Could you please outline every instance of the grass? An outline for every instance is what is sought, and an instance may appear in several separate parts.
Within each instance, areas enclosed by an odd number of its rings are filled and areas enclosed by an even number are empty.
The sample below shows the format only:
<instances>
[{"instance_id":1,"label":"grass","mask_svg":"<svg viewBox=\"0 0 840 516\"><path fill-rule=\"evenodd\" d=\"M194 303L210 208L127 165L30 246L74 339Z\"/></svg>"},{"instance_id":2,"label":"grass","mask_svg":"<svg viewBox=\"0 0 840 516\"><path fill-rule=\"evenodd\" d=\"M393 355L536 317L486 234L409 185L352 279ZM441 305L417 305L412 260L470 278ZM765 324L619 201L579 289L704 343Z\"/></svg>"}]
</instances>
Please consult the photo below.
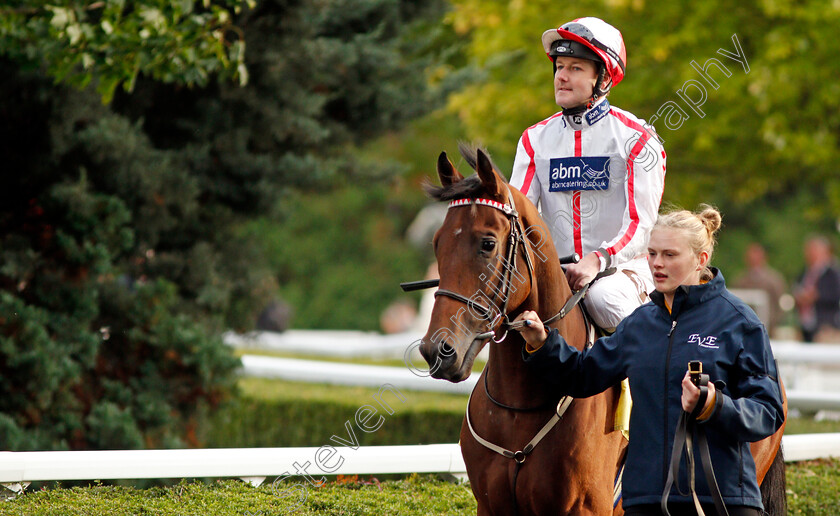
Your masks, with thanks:
<instances>
[{"instance_id":1,"label":"grass","mask_svg":"<svg viewBox=\"0 0 840 516\"><path fill-rule=\"evenodd\" d=\"M297 514L301 516L318 515L463 515L475 513L475 502L468 486L452 484L436 478L412 476L406 479L381 483L375 480L361 481L354 477L329 483L321 488L302 488L300 484L270 484L254 488L242 482L232 480L209 483L185 482L172 487L137 490L129 488L99 485L83 488L45 490L27 494L12 501L0 504L0 515L38 516L91 515L127 516L131 515L230 516Z\"/></svg>"},{"instance_id":2,"label":"grass","mask_svg":"<svg viewBox=\"0 0 840 516\"><path fill-rule=\"evenodd\" d=\"M840 432L840 421L834 420L824 420L818 421L811 418L789 418L785 430L785 434L829 433ZM837 513L840 514L840 509Z\"/></svg>"},{"instance_id":3,"label":"grass","mask_svg":"<svg viewBox=\"0 0 840 516\"><path fill-rule=\"evenodd\" d=\"M840 513L840 459L830 459L789 464L787 469L788 515L836 516Z\"/></svg>"},{"instance_id":4,"label":"grass","mask_svg":"<svg viewBox=\"0 0 840 516\"><path fill-rule=\"evenodd\" d=\"M318 488L302 483L268 483L258 488L233 480L206 483L185 481L169 488L137 489L96 484L86 488L50 489L26 494L14 500L0 504L0 515L29 516L65 516L106 514L112 516L153 515L204 516L244 516L293 514L303 516L327 515L366 516L395 515L406 516L475 515L476 505L468 485L447 482L435 477L413 475L405 479L380 482L376 478L341 477ZM788 515L837 516L840 505L840 460L820 460L788 465Z\"/></svg>"},{"instance_id":5,"label":"grass","mask_svg":"<svg viewBox=\"0 0 840 516\"><path fill-rule=\"evenodd\" d=\"M242 378L238 383L243 396L255 399L270 401L295 400L303 400L311 402L330 402L355 406L361 403L368 403L379 390L378 388L339 386L324 384L314 384L254 378ZM395 404L395 409L401 411L421 410L434 409L438 411L449 411L463 413L466 407L467 396L458 394L412 391L404 391L405 403Z\"/></svg>"},{"instance_id":6,"label":"grass","mask_svg":"<svg viewBox=\"0 0 840 516\"><path fill-rule=\"evenodd\" d=\"M475 502L468 485L446 482L437 477L413 475L407 478L338 477L323 487L314 488L300 479L274 485L269 481L258 489L237 480L211 481L183 481L175 486L140 489L134 487L93 484L87 487L63 487L57 483L49 483L46 489L33 490L14 500L0 503L0 515L115 515L208 515L231 516L296 514L305 515L453 515L475 515ZM300 383L244 377L239 384L243 399L314 406L335 402L341 407L340 418L347 418L357 406L370 402L377 389ZM835 516L840 514L840 459L789 464L787 475L789 515ZM468 398L461 395L404 391L405 403L396 402L394 408L399 412L425 414L435 411L449 413L460 421ZM787 433L840 432L840 422L790 419ZM308 415L312 419L325 418L325 412ZM454 428L450 443L458 439Z\"/></svg>"}]
</instances>

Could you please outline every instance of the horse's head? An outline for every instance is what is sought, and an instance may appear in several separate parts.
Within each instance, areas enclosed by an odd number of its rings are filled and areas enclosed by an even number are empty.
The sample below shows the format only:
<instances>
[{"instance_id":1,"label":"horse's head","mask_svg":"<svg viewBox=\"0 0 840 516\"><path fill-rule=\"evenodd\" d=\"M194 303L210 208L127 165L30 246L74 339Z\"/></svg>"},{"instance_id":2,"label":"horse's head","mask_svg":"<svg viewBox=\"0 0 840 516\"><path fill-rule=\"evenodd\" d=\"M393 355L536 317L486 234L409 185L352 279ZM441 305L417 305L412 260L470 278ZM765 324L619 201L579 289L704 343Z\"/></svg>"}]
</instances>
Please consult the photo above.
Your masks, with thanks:
<instances>
[{"instance_id":1,"label":"horse's head","mask_svg":"<svg viewBox=\"0 0 840 516\"><path fill-rule=\"evenodd\" d=\"M429 328L419 348L429 366L432 377L458 382L466 379L470 374L475 357L494 332L504 333L505 314L522 304L532 290L533 274L527 241L516 211L516 201L525 198L506 183L486 154L480 150L474 151L461 147L461 153L478 174L465 179L455 168L444 153L439 156L437 166L441 187L428 188L429 194L437 200L450 201L450 207L442 225L434 236L434 249L438 264L440 280Z\"/></svg>"}]
</instances>

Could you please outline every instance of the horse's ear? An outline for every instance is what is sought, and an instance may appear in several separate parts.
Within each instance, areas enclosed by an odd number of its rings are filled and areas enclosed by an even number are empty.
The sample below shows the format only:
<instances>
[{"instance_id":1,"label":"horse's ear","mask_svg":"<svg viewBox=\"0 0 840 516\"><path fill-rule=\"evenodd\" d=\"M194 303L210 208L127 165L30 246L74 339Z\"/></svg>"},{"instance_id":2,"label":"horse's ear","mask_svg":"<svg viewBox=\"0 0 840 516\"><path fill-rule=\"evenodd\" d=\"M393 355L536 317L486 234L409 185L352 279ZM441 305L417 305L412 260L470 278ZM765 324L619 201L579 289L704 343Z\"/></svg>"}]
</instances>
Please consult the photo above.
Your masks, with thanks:
<instances>
[{"instance_id":1,"label":"horse's ear","mask_svg":"<svg viewBox=\"0 0 840 516\"><path fill-rule=\"evenodd\" d=\"M503 185L504 181L494 168L491 160L481 148L477 150L476 170L485 189L495 197L501 197L503 189Z\"/></svg>"},{"instance_id":2,"label":"horse's ear","mask_svg":"<svg viewBox=\"0 0 840 516\"><path fill-rule=\"evenodd\" d=\"M448 187L464 179L463 176L457 171L448 158L445 152L441 152L438 158L437 165L437 170L442 187Z\"/></svg>"}]
</instances>

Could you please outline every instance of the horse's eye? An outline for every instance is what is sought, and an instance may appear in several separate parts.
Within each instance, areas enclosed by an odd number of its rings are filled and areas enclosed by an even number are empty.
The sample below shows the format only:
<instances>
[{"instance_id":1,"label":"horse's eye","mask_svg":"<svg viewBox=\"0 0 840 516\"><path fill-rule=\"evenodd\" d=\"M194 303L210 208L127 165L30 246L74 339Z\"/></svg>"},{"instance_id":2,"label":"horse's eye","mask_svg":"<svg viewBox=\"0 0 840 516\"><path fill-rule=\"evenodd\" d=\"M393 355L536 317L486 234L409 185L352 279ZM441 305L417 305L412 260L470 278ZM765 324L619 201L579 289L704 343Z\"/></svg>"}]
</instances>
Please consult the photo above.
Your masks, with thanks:
<instances>
[{"instance_id":1,"label":"horse's eye","mask_svg":"<svg viewBox=\"0 0 840 516\"><path fill-rule=\"evenodd\" d=\"M484 252L490 252L494 250L496 244L495 240L491 239L483 239L481 243L481 250Z\"/></svg>"}]
</instances>

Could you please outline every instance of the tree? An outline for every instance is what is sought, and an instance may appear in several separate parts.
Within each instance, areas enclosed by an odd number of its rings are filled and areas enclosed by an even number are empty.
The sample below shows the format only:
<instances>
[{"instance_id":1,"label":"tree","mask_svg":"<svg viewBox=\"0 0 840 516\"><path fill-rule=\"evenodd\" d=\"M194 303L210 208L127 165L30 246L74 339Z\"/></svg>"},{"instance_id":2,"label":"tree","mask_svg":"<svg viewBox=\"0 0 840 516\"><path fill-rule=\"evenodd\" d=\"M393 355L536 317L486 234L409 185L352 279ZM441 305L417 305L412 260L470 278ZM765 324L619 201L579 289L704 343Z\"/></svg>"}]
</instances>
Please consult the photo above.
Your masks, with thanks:
<instances>
[{"instance_id":1,"label":"tree","mask_svg":"<svg viewBox=\"0 0 840 516\"><path fill-rule=\"evenodd\" d=\"M127 41L101 41L98 33L111 5L97 2L72 11L85 39L100 41L89 68L75 56L83 44L64 29L71 45L55 46L46 11L17 5L4 12L2 37L11 44L0 66L4 79L0 87L0 154L3 158L0 223L0 443L4 449L42 449L198 445L192 432L201 408L215 404L230 392L236 361L220 339L222 330L251 328L259 310L275 295L279 285L259 235L248 231L255 219L276 220L299 190L325 191L340 183L372 182L394 173L391 164L369 166L351 157L351 146L422 113L433 98L411 72L429 60L422 50L412 50L407 41L440 15L443 4L365 0L320 3L269 0L236 14L237 2L210 2L191 11L185 2L145 2L121 9L122 20L139 14L135 25L109 23ZM159 39L131 43L131 32L150 16L147 9L157 9L167 20ZM247 44L248 84L224 82L236 72L230 41ZM193 16L208 16L206 23L228 23L220 8L228 13L236 38L209 35ZM155 57L147 66L130 51L136 44ZM125 53L107 54L124 42ZM11 20L25 21L24 33ZM47 69L32 65L43 58ZM339 225L341 214L328 212ZM189 47L198 45L194 61Z\"/></svg>"},{"instance_id":2,"label":"tree","mask_svg":"<svg viewBox=\"0 0 840 516\"><path fill-rule=\"evenodd\" d=\"M686 0L669 3L589 0L569 8L542 0L529 2L453 0L453 13L447 18L453 29L467 39L468 62L486 74L449 98L448 108L464 122L469 138L488 144L501 166L511 167L516 143L524 129L557 111L551 92L550 62L545 58L539 38L543 31L580 16L599 16L621 29L627 49L627 75L609 96L611 102L653 122L668 154L664 201L687 207L710 201L723 209L726 228L763 228L757 233L779 232L768 217L760 218L765 203L798 217L794 224L830 229L840 213L840 183L834 180L839 153L840 105L835 78L840 70L831 33L840 21L840 11L825 2L693 2ZM771 258L789 256L781 246L770 250ZM798 250L801 234L790 234L788 243ZM789 209L802 204L803 195L809 208L805 211Z\"/></svg>"},{"instance_id":3,"label":"tree","mask_svg":"<svg viewBox=\"0 0 840 516\"><path fill-rule=\"evenodd\" d=\"M223 79L234 78L242 84L247 83L247 70L244 63L244 43L242 31L233 24L233 16L247 6L253 8L255 0L205 0L198 6L191 1L146 0L127 4L123 1L92 1L83 3L65 0L54 2L12 2L0 9L0 51L23 66L34 67L45 66L47 71L56 81L83 88L93 82L105 103L109 103L120 83L130 93L140 73L166 83L206 86L214 75Z\"/></svg>"},{"instance_id":4,"label":"tree","mask_svg":"<svg viewBox=\"0 0 840 516\"><path fill-rule=\"evenodd\" d=\"M456 31L469 35L472 60L489 71L491 79L471 85L450 98L449 106L463 117L473 138L481 138L511 158L522 129L558 110L551 95L550 64L543 54L539 39L541 32L584 13L608 20L622 30L628 54L627 78L611 93L610 100L649 120L660 114L655 124L670 156L667 198L691 204L710 195L748 201L769 193L786 192L808 184L822 184L832 175L840 119L832 107L838 102L832 79L838 70L829 34L840 13L830 7L792 2L749 2L725 7L719 2L676 2L665 6L649 2L613 2L591 1L576 5L574 10L558 9L547 2L479 2L472 0L456 0L454 12L450 19ZM667 103L675 104L683 113L666 122ZM840 196L831 186L835 214ZM733 57L740 49L744 56L743 63ZM726 70L709 62L714 57ZM697 68L708 67L702 75Z\"/></svg>"}]
</instances>

